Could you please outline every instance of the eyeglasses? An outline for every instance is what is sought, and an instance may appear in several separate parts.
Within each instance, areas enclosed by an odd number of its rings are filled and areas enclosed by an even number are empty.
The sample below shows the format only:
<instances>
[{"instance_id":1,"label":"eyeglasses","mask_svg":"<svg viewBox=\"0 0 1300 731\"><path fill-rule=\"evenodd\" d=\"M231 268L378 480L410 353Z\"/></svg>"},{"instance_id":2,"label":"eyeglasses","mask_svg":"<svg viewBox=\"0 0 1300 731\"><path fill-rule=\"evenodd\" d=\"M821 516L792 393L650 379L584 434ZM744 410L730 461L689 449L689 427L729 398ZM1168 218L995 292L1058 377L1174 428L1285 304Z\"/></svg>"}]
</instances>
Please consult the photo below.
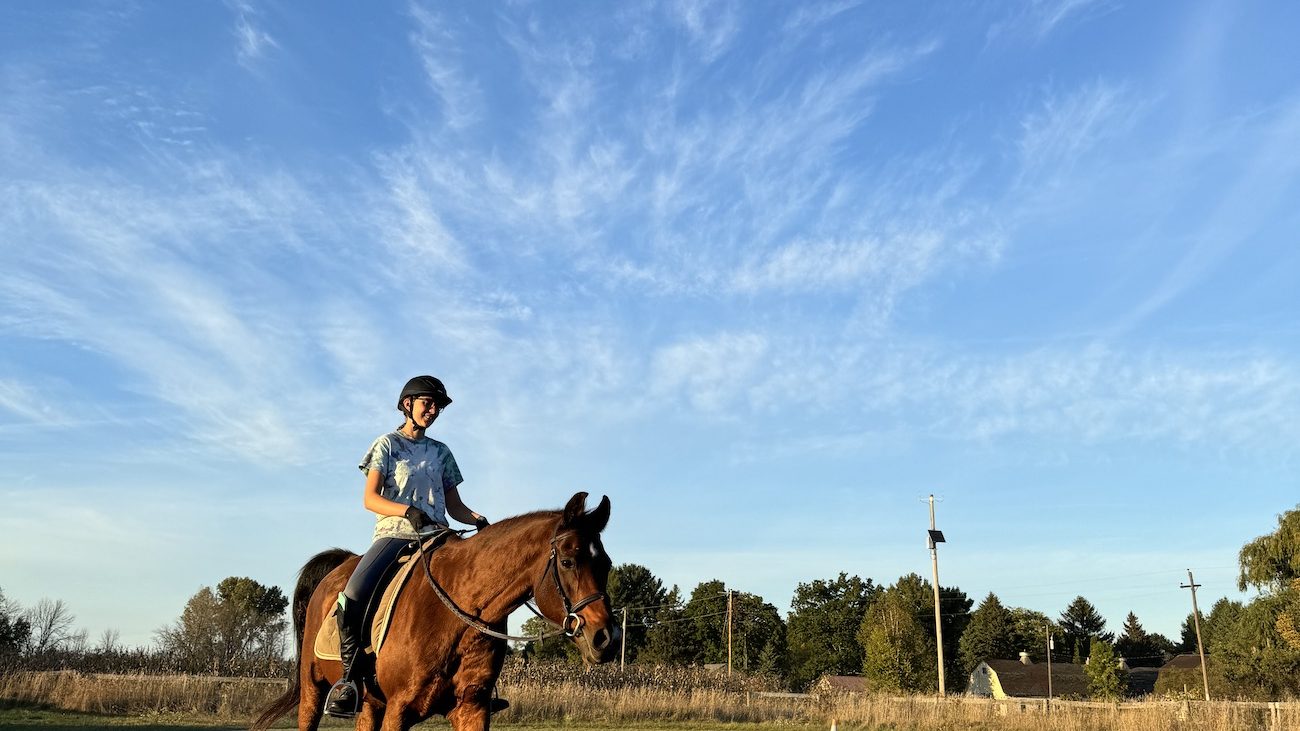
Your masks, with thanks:
<instances>
[{"instance_id":1,"label":"eyeglasses","mask_svg":"<svg viewBox=\"0 0 1300 731\"><path fill-rule=\"evenodd\" d=\"M432 397L424 396L413 398L413 404L421 404L426 409L436 406L436 400Z\"/></svg>"}]
</instances>

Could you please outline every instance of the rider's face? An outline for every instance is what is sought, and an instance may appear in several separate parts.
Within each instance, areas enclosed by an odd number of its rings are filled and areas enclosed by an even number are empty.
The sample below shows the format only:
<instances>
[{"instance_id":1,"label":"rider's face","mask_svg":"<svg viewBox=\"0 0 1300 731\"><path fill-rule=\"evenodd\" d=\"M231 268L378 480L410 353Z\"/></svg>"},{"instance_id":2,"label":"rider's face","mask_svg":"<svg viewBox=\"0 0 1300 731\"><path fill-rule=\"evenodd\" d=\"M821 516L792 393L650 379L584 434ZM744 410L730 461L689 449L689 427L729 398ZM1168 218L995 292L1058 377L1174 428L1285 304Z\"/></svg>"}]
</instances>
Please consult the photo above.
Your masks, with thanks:
<instances>
[{"instance_id":1,"label":"rider's face","mask_svg":"<svg viewBox=\"0 0 1300 731\"><path fill-rule=\"evenodd\" d=\"M433 398L428 396L419 396L411 399L411 419L419 426L427 428L434 420L437 416L438 408Z\"/></svg>"}]
</instances>

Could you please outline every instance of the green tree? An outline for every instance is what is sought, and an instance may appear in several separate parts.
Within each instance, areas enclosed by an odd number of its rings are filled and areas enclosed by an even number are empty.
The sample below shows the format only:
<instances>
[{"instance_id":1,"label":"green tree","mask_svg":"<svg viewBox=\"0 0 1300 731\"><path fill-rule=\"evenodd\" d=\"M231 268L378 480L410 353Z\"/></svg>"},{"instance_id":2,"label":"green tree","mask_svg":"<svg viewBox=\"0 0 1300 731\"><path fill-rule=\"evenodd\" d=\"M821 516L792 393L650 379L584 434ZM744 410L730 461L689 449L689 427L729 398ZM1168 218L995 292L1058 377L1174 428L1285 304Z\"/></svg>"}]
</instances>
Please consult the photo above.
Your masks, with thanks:
<instances>
[{"instance_id":1,"label":"green tree","mask_svg":"<svg viewBox=\"0 0 1300 731\"><path fill-rule=\"evenodd\" d=\"M284 615L288 601L278 587L267 587L247 577L228 577L219 583L215 592L208 587L202 587L187 603L177 622L156 632L160 647L180 669L188 672L221 675L272 675L277 673L284 654L286 621Z\"/></svg>"},{"instance_id":2,"label":"green tree","mask_svg":"<svg viewBox=\"0 0 1300 731\"><path fill-rule=\"evenodd\" d=\"M945 669L945 692L958 693L964 691L969 678L969 672L964 669L960 656L960 641L970 621L970 611L973 601L957 587L946 587L940 586L941 623L943 640L943 653Z\"/></svg>"},{"instance_id":3,"label":"green tree","mask_svg":"<svg viewBox=\"0 0 1300 731\"><path fill-rule=\"evenodd\" d=\"M1237 626L1246 608L1241 602L1230 600L1225 597L1218 600L1213 604L1210 613L1201 620L1202 639L1207 654L1213 652L1220 643L1226 643L1237 631ZM1193 651L1195 646L1193 633Z\"/></svg>"},{"instance_id":4,"label":"green tree","mask_svg":"<svg viewBox=\"0 0 1300 731\"><path fill-rule=\"evenodd\" d=\"M1131 611L1126 617L1122 632L1116 640L1114 649L1127 663L1130 667L1158 667L1164 664L1166 654L1172 650L1173 644L1163 636L1146 632L1137 616Z\"/></svg>"},{"instance_id":5,"label":"green tree","mask_svg":"<svg viewBox=\"0 0 1300 731\"><path fill-rule=\"evenodd\" d=\"M1005 607L994 593L990 592L971 616L969 624L961 637L959 647L960 662L963 674L968 676L980 662L990 659L1013 659L1019 656L1014 633L1014 624L1011 612Z\"/></svg>"},{"instance_id":6,"label":"green tree","mask_svg":"<svg viewBox=\"0 0 1300 731\"><path fill-rule=\"evenodd\" d=\"M1177 653L1176 645L1172 640L1160 633L1148 633L1147 638L1159 662L1162 664Z\"/></svg>"},{"instance_id":7,"label":"green tree","mask_svg":"<svg viewBox=\"0 0 1300 731\"><path fill-rule=\"evenodd\" d=\"M697 649L692 640L692 628L678 587L674 585L667 593L661 605L648 620L643 620L647 625L646 644L640 655L640 661L666 665L685 665L694 662Z\"/></svg>"},{"instance_id":8,"label":"green tree","mask_svg":"<svg viewBox=\"0 0 1300 731\"><path fill-rule=\"evenodd\" d=\"M1189 613L1181 625L1180 630L1180 639L1175 649L1179 653L1193 653L1197 652L1197 641L1194 623L1193 614ZM1203 621L1204 617L1202 614L1201 618Z\"/></svg>"},{"instance_id":9,"label":"green tree","mask_svg":"<svg viewBox=\"0 0 1300 731\"><path fill-rule=\"evenodd\" d=\"M646 644L650 624L646 620L653 617L665 602L667 594L661 581L652 574L649 569L641 565L628 563L617 566L611 570L608 582L610 603L615 612L615 618L621 625L626 611L626 630L624 639L627 662L634 661Z\"/></svg>"},{"instance_id":10,"label":"green tree","mask_svg":"<svg viewBox=\"0 0 1300 731\"><path fill-rule=\"evenodd\" d=\"M1019 607L1010 608L1012 627L1011 633L1013 649L1017 658L1020 652L1027 652L1033 662L1045 662L1047 654L1047 630L1050 629L1057 642L1062 642L1063 636L1060 627L1045 614L1036 610ZM1054 661L1060 655L1053 655Z\"/></svg>"},{"instance_id":11,"label":"green tree","mask_svg":"<svg viewBox=\"0 0 1300 731\"><path fill-rule=\"evenodd\" d=\"M840 573L838 578L828 581L816 580L798 585L792 600L788 623L788 638L791 686L802 690L822 675L847 675L861 672L863 665L862 645L856 639L868 607L881 590L870 580Z\"/></svg>"},{"instance_id":12,"label":"green tree","mask_svg":"<svg viewBox=\"0 0 1300 731\"><path fill-rule=\"evenodd\" d=\"M878 599L869 607L859 632L859 639L864 651L863 673L874 689L905 692L934 691L937 687L937 673L934 641L917 617L923 615L918 602L918 586L926 583L913 573L886 589Z\"/></svg>"},{"instance_id":13,"label":"green tree","mask_svg":"<svg viewBox=\"0 0 1300 731\"><path fill-rule=\"evenodd\" d=\"M1105 621L1092 603L1078 595L1063 612L1060 618L1060 624L1067 646L1073 647L1080 659L1085 660L1090 656L1090 644L1093 639L1100 639L1108 643L1112 642L1114 638L1112 633L1105 632Z\"/></svg>"},{"instance_id":14,"label":"green tree","mask_svg":"<svg viewBox=\"0 0 1300 731\"><path fill-rule=\"evenodd\" d=\"M1089 689L1092 697L1102 700L1117 701L1123 697L1127 684L1127 673L1120 665L1112 644L1102 639L1093 636L1091 643L1091 650L1085 670L1089 680Z\"/></svg>"},{"instance_id":15,"label":"green tree","mask_svg":"<svg viewBox=\"0 0 1300 731\"><path fill-rule=\"evenodd\" d=\"M761 596L736 591L733 595L732 620L733 667L752 672L765 671L784 678L786 673L787 639L787 629L779 613L773 605L764 601Z\"/></svg>"},{"instance_id":16,"label":"green tree","mask_svg":"<svg viewBox=\"0 0 1300 731\"><path fill-rule=\"evenodd\" d=\"M1206 624L1213 625L1209 667L1222 681L1227 695L1258 700L1271 700L1300 693L1300 648L1292 647L1278 627L1278 619L1290 598L1281 592L1266 594L1244 606L1223 599L1216 607L1224 606L1218 617L1212 609Z\"/></svg>"},{"instance_id":17,"label":"green tree","mask_svg":"<svg viewBox=\"0 0 1300 731\"><path fill-rule=\"evenodd\" d=\"M1255 639L1258 644L1255 649L1257 668L1271 668L1274 676L1283 677L1289 674L1292 680L1288 687L1293 693L1300 684L1300 656L1300 543L1300 505L1277 517L1278 528L1273 532L1246 543L1239 553L1239 568L1238 587L1244 590L1248 585L1259 589L1262 594L1251 606L1253 616L1257 622L1268 625Z\"/></svg>"},{"instance_id":18,"label":"green tree","mask_svg":"<svg viewBox=\"0 0 1300 731\"><path fill-rule=\"evenodd\" d=\"M29 622L23 615L22 608L15 602L8 599L0 588L0 672L16 666L24 649L28 644L31 632Z\"/></svg>"},{"instance_id":19,"label":"green tree","mask_svg":"<svg viewBox=\"0 0 1300 731\"><path fill-rule=\"evenodd\" d=\"M722 663L726 661L726 619L728 598L725 583L716 579L699 583L693 590L685 606L684 614L694 651L690 660L692 664Z\"/></svg>"},{"instance_id":20,"label":"green tree","mask_svg":"<svg viewBox=\"0 0 1300 731\"><path fill-rule=\"evenodd\" d=\"M1300 579L1300 505L1296 508L1285 512L1277 518L1278 526L1274 532L1258 537L1243 546L1238 555L1239 567L1238 588L1244 590L1251 585L1263 591L1284 592L1293 580Z\"/></svg>"}]
</instances>

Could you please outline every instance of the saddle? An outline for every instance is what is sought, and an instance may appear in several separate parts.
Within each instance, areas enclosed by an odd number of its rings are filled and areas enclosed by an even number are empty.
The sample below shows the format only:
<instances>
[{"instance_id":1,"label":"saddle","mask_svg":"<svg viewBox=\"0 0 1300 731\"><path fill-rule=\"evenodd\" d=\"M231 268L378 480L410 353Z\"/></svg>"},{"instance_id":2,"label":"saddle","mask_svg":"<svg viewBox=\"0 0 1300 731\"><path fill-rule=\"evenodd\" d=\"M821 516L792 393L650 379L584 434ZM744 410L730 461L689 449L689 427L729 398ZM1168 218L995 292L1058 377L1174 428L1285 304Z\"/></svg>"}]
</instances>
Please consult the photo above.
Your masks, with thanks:
<instances>
[{"instance_id":1,"label":"saddle","mask_svg":"<svg viewBox=\"0 0 1300 731\"><path fill-rule=\"evenodd\" d=\"M411 574L420 563L419 541L412 540L398 555L388 569L375 593L379 600L371 599L362 626L366 636L362 638L362 653L377 655L384 641L394 605ZM313 650L316 657L325 660L341 661L338 629L335 617L338 607L336 602L324 618L317 632ZM455 531L443 529L423 539L423 552L427 554L444 544ZM369 640L368 646L363 645Z\"/></svg>"}]
</instances>

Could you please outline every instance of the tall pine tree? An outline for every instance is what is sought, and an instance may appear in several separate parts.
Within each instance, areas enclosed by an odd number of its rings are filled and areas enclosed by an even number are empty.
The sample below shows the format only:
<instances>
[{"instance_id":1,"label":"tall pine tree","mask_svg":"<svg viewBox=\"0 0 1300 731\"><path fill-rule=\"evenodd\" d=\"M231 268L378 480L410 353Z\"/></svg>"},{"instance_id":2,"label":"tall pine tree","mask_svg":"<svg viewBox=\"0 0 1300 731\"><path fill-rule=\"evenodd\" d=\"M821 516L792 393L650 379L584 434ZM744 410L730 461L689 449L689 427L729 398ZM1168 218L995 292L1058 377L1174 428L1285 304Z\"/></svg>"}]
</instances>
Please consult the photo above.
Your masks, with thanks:
<instances>
[{"instance_id":1,"label":"tall pine tree","mask_svg":"<svg viewBox=\"0 0 1300 731\"><path fill-rule=\"evenodd\" d=\"M1126 617L1122 633L1115 643L1115 650L1132 667L1158 667L1164 663L1164 649L1158 642L1156 636L1147 633L1134 613L1130 612Z\"/></svg>"},{"instance_id":2,"label":"tall pine tree","mask_svg":"<svg viewBox=\"0 0 1300 731\"><path fill-rule=\"evenodd\" d=\"M1108 643L1114 640L1113 634L1105 632L1105 621L1092 603L1078 595L1064 611L1060 618L1060 623L1067 645L1075 648L1075 652L1082 661L1089 657L1091 640L1099 638Z\"/></svg>"},{"instance_id":3,"label":"tall pine tree","mask_svg":"<svg viewBox=\"0 0 1300 731\"><path fill-rule=\"evenodd\" d=\"M1014 659L1019 655L1014 643L1014 626L1011 612L1003 605L995 594L990 592L970 617L970 621L960 639L959 646L960 668L968 676L979 663L989 659Z\"/></svg>"}]
</instances>

